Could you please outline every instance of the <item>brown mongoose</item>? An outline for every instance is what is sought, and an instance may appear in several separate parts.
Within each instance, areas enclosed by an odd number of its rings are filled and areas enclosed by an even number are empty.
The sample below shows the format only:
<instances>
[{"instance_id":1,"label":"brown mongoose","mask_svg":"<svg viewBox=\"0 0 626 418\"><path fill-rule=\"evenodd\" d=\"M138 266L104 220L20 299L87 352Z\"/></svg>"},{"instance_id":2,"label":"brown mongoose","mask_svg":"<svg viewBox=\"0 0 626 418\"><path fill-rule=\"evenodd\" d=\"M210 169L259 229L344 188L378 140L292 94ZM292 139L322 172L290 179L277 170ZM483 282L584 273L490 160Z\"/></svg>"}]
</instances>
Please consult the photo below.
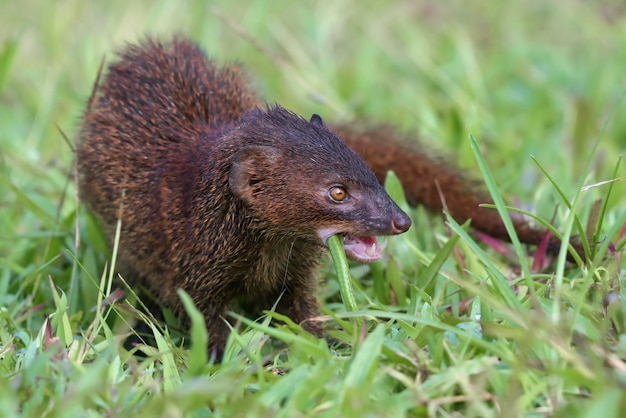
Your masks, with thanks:
<instances>
[{"instance_id":1,"label":"brown mongoose","mask_svg":"<svg viewBox=\"0 0 626 418\"><path fill-rule=\"evenodd\" d=\"M80 197L98 217L111 241L119 218L122 224L119 251L119 270L129 282L144 285L166 306L182 317L183 311L176 289L185 289L205 316L212 350L219 358L229 331L224 320L233 300L268 310L279 299L277 309L316 335L322 334L319 323L306 320L318 314L315 276L327 239L331 234L344 233L347 254L356 260L369 261L380 258L380 249L374 236L399 234L410 228L411 220L389 197L379 183L392 168L404 184L410 204L422 203L435 210L441 209L441 190L451 214L461 222L471 218L473 227L499 238L509 239L496 212L477 207L490 199L463 180L462 173L429 156L413 143L393 140L397 135L386 127L359 132L348 126L338 128L342 141L316 115L306 120L278 106L267 106L255 95L238 66L218 67L191 41L178 36L166 44L152 38L123 50L95 91L85 113L77 146ZM521 241L538 244L545 232L533 229L521 221L515 221Z\"/></svg>"},{"instance_id":2,"label":"brown mongoose","mask_svg":"<svg viewBox=\"0 0 626 418\"><path fill-rule=\"evenodd\" d=\"M80 196L100 218L109 239L114 237L118 217L122 221L118 267L127 281L145 285L163 304L179 315L184 313L176 290L183 287L205 316L212 349L219 358L229 331L224 319L233 300L268 310L280 299L276 309L318 336L322 333L319 323L304 321L318 314L315 274L328 236L344 233L346 253L356 260L369 261L379 259L381 250L374 236L400 234L409 228L412 220L392 201L364 161L328 129L317 114L308 121L278 106L264 108L244 81L238 67L217 68L196 45L180 37L165 45L153 40L126 49L112 66L86 111L77 148Z\"/></svg>"}]
</instances>

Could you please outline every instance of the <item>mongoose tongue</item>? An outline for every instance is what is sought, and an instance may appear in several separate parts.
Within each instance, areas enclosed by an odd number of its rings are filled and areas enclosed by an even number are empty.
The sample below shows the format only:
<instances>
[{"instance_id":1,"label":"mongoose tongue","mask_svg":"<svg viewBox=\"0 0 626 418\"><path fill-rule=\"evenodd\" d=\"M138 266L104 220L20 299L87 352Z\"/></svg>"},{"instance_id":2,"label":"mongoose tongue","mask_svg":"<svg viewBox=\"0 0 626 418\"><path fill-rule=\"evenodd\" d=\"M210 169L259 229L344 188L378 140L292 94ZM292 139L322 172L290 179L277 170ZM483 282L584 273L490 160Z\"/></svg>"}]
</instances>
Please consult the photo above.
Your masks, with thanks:
<instances>
[{"instance_id":1,"label":"mongoose tongue","mask_svg":"<svg viewBox=\"0 0 626 418\"><path fill-rule=\"evenodd\" d=\"M385 247L386 247L387 241L378 242L375 237L367 236L360 236L349 234L344 234L344 249L348 257L361 262L372 262L376 261L380 258Z\"/></svg>"}]
</instances>

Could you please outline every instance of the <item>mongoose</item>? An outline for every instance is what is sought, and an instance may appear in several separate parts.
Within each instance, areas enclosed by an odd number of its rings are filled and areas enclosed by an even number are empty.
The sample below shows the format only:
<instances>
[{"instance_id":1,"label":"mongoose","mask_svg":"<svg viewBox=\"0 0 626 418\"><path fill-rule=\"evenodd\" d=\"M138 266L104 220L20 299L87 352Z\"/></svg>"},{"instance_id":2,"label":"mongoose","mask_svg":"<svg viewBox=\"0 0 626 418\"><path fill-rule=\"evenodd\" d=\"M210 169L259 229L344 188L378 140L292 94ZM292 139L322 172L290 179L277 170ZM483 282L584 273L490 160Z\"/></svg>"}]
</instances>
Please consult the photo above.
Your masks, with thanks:
<instances>
[{"instance_id":1,"label":"mongoose","mask_svg":"<svg viewBox=\"0 0 626 418\"><path fill-rule=\"evenodd\" d=\"M239 67L217 68L195 44L180 37L167 44L150 39L140 45L128 47L108 70L108 74L84 114L77 150L80 196L99 217L109 239L113 239L118 219L122 221L118 268L128 282L145 285L161 302L179 315L184 314L176 289L183 288L205 316L212 350L219 359L229 331L224 319L233 300L269 310L279 299L278 310L316 335L321 335L321 325L308 319L318 314L315 275L327 238L336 233L344 234L346 253L356 260L371 261L379 258L382 252L374 236L404 233L411 226L411 219L392 201L365 162L343 142L315 115L308 121L278 106L263 107L243 78Z\"/></svg>"},{"instance_id":2,"label":"mongoose","mask_svg":"<svg viewBox=\"0 0 626 418\"><path fill-rule=\"evenodd\" d=\"M347 255L359 261L374 261L381 256L376 236L400 234L409 229L412 220L392 201L380 184L389 169L393 169L404 184L409 202L440 210L442 193L452 216L462 222L471 218L473 227L499 238L508 239L497 213L477 206L491 200L464 180L461 172L422 152L417 144L400 140L390 128L377 128L361 131L345 125L334 132L315 114L308 121L277 105L267 106L253 91L238 65L218 67L196 44L180 36L166 43L151 38L124 49L98 84L84 114L77 146L80 197L100 220L110 241L114 238L118 218L122 224L119 251L119 270L128 282L146 286L160 302L180 316L184 314L176 289L185 289L205 317L213 353L220 358L229 331L224 319L234 300L266 310L279 301L276 309L318 336L322 331L319 323L306 320L318 314L315 277L327 238L336 233L344 234ZM532 229L519 219L516 224L521 241L538 244L545 231Z\"/></svg>"}]
</instances>

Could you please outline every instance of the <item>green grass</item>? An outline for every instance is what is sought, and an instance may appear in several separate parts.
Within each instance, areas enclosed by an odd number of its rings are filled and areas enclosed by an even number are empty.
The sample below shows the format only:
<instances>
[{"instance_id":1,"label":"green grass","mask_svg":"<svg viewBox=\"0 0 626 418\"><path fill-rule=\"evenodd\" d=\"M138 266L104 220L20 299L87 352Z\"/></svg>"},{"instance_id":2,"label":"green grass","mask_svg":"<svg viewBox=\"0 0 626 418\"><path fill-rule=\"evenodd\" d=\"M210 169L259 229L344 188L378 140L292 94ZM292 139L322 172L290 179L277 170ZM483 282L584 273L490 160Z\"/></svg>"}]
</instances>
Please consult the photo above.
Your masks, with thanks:
<instances>
[{"instance_id":1,"label":"green grass","mask_svg":"<svg viewBox=\"0 0 626 418\"><path fill-rule=\"evenodd\" d=\"M4 2L0 8L0 406L3 417L134 416L254 417L342 416L346 417L403 416L586 416L619 417L626 406L626 268L623 261L626 217L626 171L620 156L626 148L626 11L620 1L557 1L461 2L342 0L333 2L251 1L125 2L38 1ZM132 332L132 310L110 282L110 253L98 227L77 200L72 175L72 150L60 130L73 142L81 114L102 58L110 59L114 49L147 33L167 36L177 31L193 37L221 62L242 61L262 95L302 114L320 113L328 121L390 122L412 132L462 166L472 168L505 203L521 202L522 208L553 224L566 237L600 225L592 260L582 268L564 264L564 253L549 266L538 270L520 247L512 250L518 269L451 220L445 223L420 209L412 210L413 229L389 243L385 263L352 267L358 312L345 312L330 262L323 271L320 290L331 343L312 338L294 324L277 327L244 319L233 335L222 366L207 364L204 328L192 305L187 307L195 322L189 335L155 325L137 357L122 344ZM402 202L399 185L390 179L389 191Z\"/></svg>"}]
</instances>

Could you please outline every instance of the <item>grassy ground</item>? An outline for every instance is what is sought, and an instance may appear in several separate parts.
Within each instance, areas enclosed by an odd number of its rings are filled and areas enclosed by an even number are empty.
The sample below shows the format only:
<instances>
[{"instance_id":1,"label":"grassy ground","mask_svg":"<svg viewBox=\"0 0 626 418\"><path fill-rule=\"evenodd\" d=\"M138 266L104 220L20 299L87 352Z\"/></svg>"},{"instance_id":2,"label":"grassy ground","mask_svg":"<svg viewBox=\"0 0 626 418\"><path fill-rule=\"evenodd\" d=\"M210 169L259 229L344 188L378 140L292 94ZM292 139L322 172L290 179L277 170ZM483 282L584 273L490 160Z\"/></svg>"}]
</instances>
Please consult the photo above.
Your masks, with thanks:
<instances>
[{"instance_id":1,"label":"grassy ground","mask_svg":"<svg viewBox=\"0 0 626 418\"><path fill-rule=\"evenodd\" d=\"M347 0L328 2L259 1L229 2L108 1L102 2L24 0L0 5L0 312L0 410L5 417L132 416L196 417L401 416L621 416L626 404L626 329L624 249L626 190L620 154L626 147L626 105L623 100L626 77L626 10L620 1L451 2ZM395 123L442 150L454 150L454 161L480 171L468 135L474 135L490 170L484 178L545 220L553 218L558 231L578 234L601 221L594 258L584 266L565 267L560 259L541 270L522 257L521 269L513 268L504 258L458 229L415 209L413 230L390 243L386 262L352 270L358 281L357 300L367 318L366 328L355 327L341 304L330 264L325 268L320 293L334 338L331 347L302 333L297 327L242 326L236 336L254 348L243 354L232 352L221 366L206 365L201 324L197 323L188 346L176 332L155 328L144 358L130 355L122 343L130 333L124 299L108 298L108 250L97 227L76 199L71 175L72 151L60 130L72 141L100 61L123 42L136 40L147 32L165 36L180 31L196 39L220 61L241 60L252 70L257 87L267 98L307 116L316 111L329 120L361 119ZM450 236L460 236L456 251L445 245ZM622 182L596 184L622 176Z\"/></svg>"}]
</instances>

